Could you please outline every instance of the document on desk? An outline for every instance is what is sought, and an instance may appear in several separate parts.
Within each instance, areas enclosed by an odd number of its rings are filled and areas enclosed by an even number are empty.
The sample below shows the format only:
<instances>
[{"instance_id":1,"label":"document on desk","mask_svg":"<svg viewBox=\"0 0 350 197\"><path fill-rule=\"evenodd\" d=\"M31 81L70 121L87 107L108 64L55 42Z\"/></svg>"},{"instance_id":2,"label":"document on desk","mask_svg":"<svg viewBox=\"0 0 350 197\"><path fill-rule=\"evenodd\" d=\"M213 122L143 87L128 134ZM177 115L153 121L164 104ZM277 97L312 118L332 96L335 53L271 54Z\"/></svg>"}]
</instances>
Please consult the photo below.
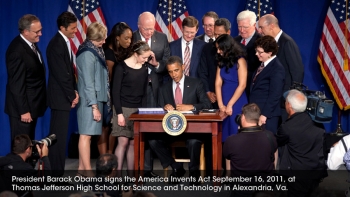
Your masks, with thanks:
<instances>
[{"instance_id":1,"label":"document on desk","mask_svg":"<svg viewBox=\"0 0 350 197\"><path fill-rule=\"evenodd\" d=\"M178 111L184 114L193 114L193 111Z\"/></svg>"},{"instance_id":2,"label":"document on desk","mask_svg":"<svg viewBox=\"0 0 350 197\"><path fill-rule=\"evenodd\" d=\"M162 109L164 108L138 108L139 112L139 114L162 114L166 112Z\"/></svg>"}]
</instances>

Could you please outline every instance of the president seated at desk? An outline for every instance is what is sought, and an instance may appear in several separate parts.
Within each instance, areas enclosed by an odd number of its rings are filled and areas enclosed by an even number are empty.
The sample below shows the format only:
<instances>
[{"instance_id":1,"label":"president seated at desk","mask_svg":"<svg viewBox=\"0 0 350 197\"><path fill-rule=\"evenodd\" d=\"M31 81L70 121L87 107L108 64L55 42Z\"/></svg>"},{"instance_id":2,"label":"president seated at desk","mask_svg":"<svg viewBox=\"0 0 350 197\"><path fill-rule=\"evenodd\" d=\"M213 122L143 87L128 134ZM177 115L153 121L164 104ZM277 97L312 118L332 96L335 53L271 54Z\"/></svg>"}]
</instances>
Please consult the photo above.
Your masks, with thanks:
<instances>
[{"instance_id":1,"label":"president seated at desk","mask_svg":"<svg viewBox=\"0 0 350 197\"><path fill-rule=\"evenodd\" d=\"M199 79L189 77L184 75L184 66L180 57L172 56L167 60L167 69L172 80L162 86L159 93L158 103L166 110L169 111L173 110L186 111L192 110L193 111L211 108L211 104L205 92L202 84ZM162 139L153 139L148 141L151 148L157 155L160 160L161 164L164 168L171 166L173 170L170 176L177 177L182 177L185 173L182 163L177 163L172 156L170 150L166 147L169 141L180 138L169 136L164 140L164 135ZM190 176L198 177L199 175L200 152L202 141L189 134L186 137L186 145L190 158L189 168Z\"/></svg>"}]
</instances>

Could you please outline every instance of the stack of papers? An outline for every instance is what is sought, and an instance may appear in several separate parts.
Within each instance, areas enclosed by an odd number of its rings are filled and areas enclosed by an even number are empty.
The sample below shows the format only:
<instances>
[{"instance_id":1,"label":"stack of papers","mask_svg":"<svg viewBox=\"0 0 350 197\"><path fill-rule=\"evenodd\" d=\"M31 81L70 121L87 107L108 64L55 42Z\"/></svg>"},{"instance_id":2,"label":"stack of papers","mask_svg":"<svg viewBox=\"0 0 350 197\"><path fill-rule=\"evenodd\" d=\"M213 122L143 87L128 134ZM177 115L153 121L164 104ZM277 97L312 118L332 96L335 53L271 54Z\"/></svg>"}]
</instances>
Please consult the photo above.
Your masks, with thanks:
<instances>
[{"instance_id":1,"label":"stack of papers","mask_svg":"<svg viewBox=\"0 0 350 197\"><path fill-rule=\"evenodd\" d=\"M162 109L164 108L138 108L139 112L139 114L162 114L166 112Z\"/></svg>"}]
</instances>

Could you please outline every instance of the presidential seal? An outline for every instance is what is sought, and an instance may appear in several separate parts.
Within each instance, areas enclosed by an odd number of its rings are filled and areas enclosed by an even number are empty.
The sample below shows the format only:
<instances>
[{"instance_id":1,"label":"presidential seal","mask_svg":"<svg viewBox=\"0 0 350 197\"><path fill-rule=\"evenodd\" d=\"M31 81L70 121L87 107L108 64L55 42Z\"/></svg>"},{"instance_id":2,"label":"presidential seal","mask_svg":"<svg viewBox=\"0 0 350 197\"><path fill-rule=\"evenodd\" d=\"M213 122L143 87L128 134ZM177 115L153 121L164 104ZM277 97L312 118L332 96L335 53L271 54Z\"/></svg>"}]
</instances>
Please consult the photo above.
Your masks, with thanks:
<instances>
[{"instance_id":1,"label":"presidential seal","mask_svg":"<svg viewBox=\"0 0 350 197\"><path fill-rule=\"evenodd\" d=\"M185 117L181 112L175 111L169 111L164 117L162 123L162 124L164 131L170 135L175 136L177 136L183 133L185 130L187 126L187 121Z\"/></svg>"}]
</instances>

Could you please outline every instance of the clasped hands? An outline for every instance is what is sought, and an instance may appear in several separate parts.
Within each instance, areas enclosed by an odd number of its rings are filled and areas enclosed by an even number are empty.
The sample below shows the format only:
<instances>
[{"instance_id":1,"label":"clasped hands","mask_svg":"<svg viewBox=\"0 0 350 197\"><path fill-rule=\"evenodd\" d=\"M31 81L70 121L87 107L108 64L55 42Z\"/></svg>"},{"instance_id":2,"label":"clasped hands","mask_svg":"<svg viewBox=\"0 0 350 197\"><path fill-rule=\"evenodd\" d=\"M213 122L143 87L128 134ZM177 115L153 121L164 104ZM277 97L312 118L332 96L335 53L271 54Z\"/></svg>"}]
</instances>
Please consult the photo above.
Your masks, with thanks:
<instances>
[{"instance_id":1,"label":"clasped hands","mask_svg":"<svg viewBox=\"0 0 350 197\"><path fill-rule=\"evenodd\" d=\"M175 109L175 106L174 108L171 104L167 104L164 106L164 110L169 111L175 110L182 111L190 111L194 109L193 105L191 104L177 104Z\"/></svg>"}]
</instances>

